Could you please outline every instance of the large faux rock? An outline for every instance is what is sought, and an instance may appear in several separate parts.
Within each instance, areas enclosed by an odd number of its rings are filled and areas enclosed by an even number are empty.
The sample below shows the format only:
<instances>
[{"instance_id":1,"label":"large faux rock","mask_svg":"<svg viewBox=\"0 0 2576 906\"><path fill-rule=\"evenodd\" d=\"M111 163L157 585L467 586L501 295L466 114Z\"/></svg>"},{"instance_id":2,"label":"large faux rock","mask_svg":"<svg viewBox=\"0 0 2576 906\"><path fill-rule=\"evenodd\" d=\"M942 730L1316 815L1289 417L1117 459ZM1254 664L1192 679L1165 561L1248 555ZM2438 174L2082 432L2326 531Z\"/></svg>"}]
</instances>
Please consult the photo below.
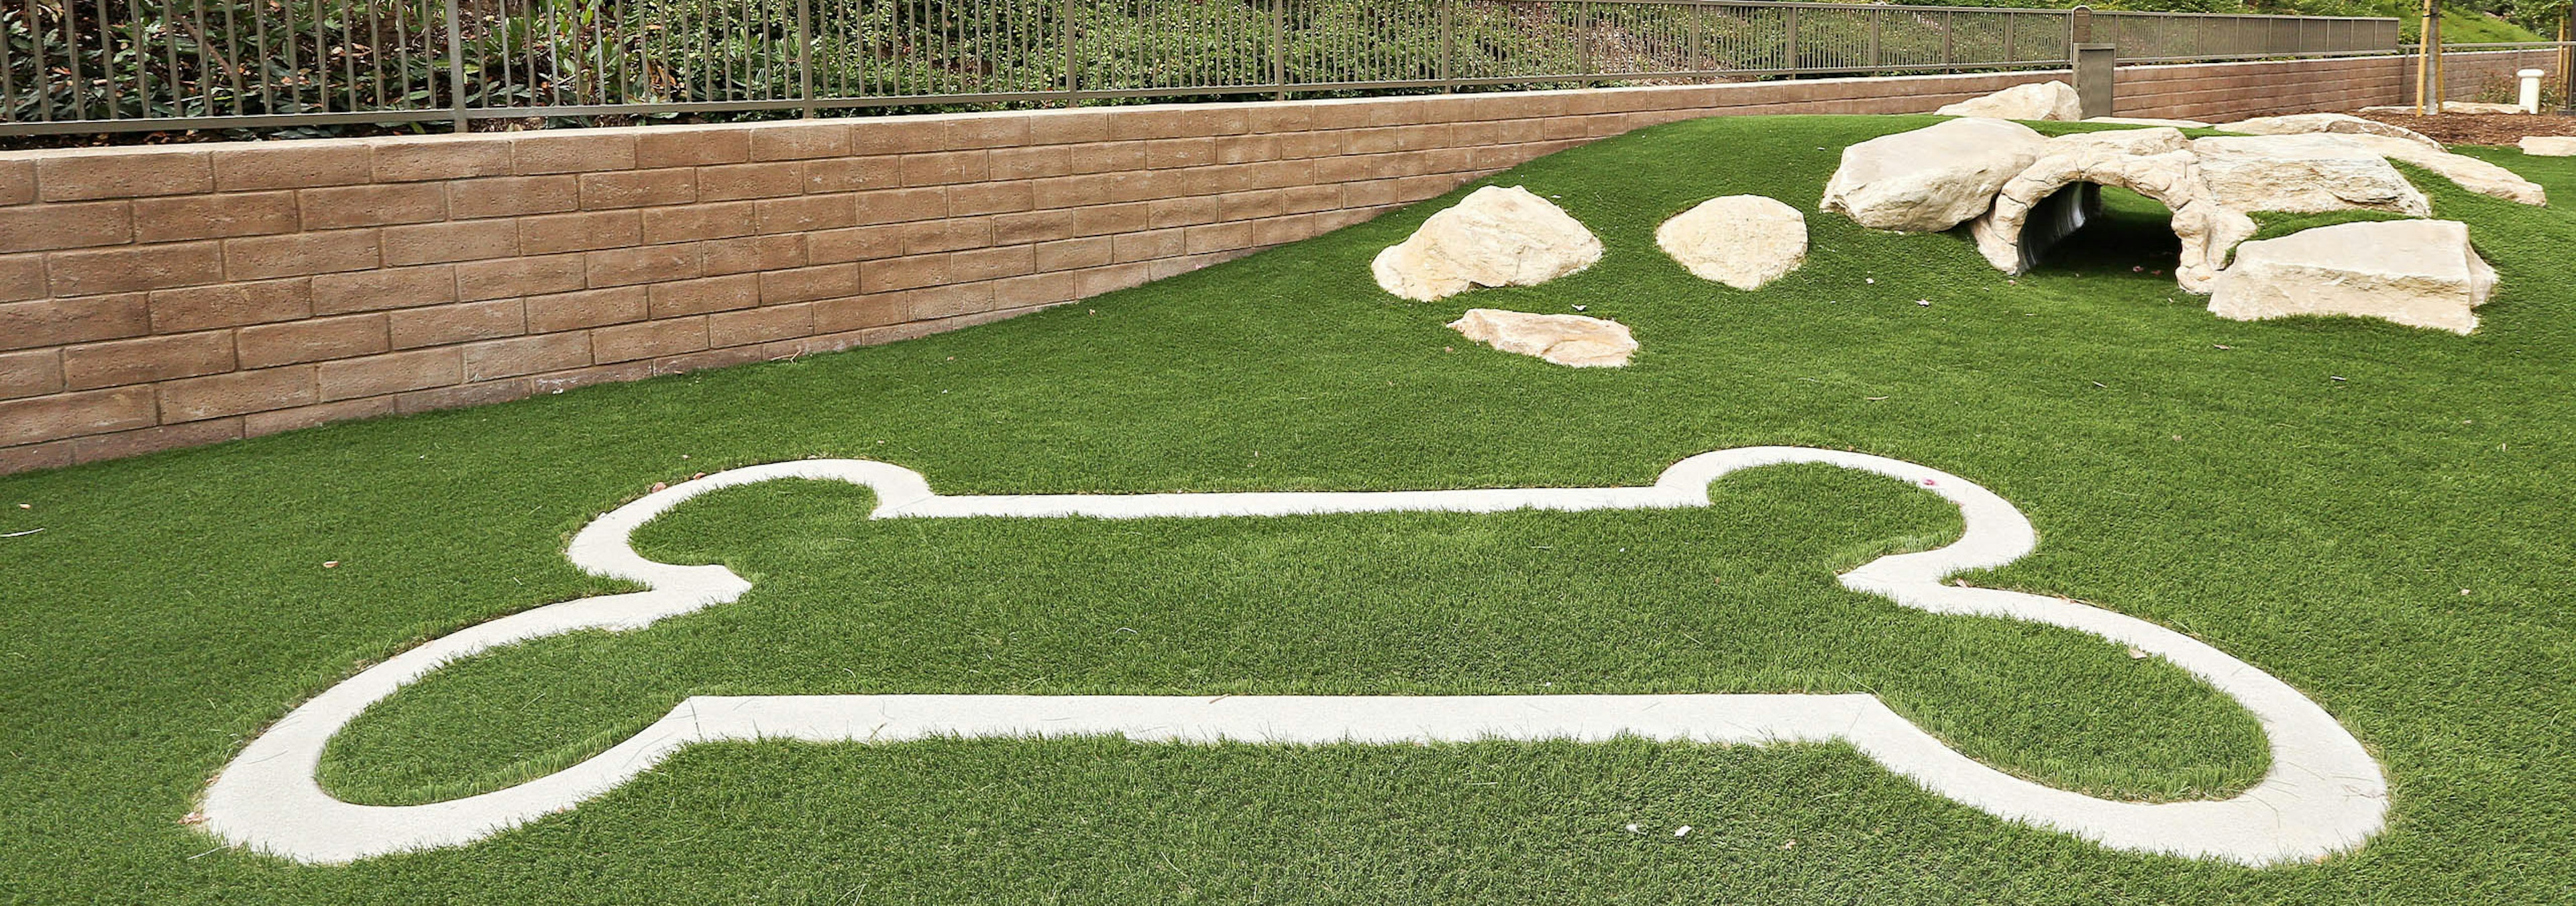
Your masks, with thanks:
<instances>
[{"instance_id":1,"label":"large faux rock","mask_svg":"<svg viewBox=\"0 0 2576 906\"><path fill-rule=\"evenodd\" d=\"M1655 232L1658 246L1695 276L1749 292L1797 268L1804 262L1808 246L1808 231L1802 213L1785 203L1764 196L1741 195L1710 199L1664 222Z\"/></svg>"},{"instance_id":2,"label":"large faux rock","mask_svg":"<svg viewBox=\"0 0 2576 906\"><path fill-rule=\"evenodd\" d=\"M2165 128L2072 134L2049 141L2050 153L2000 189L1992 210L1972 224L1971 234L1988 263L2008 273L2022 273L2034 262L2027 232L2034 217L2048 210L2043 203L2079 184L2120 186L2160 201L2172 211L2171 225L2182 246L2176 277L2183 290L2207 294L2229 250L2256 232L2257 226L2245 214L2222 205L2202 177L2198 161L2178 129ZM2073 219L2065 228L2080 224L2089 211L2062 211L2054 216Z\"/></svg>"},{"instance_id":3,"label":"large faux rock","mask_svg":"<svg viewBox=\"0 0 2576 906\"><path fill-rule=\"evenodd\" d=\"M2468 333L2478 325L2472 309L2489 299L2497 276L2471 247L2466 225L2453 221L2407 220L2342 224L2305 230L2282 238L2245 243L2238 248L2234 264L2221 274L2208 310L2225 318L2251 320L2306 315L2346 315L2379 318L2406 325Z\"/></svg>"},{"instance_id":4,"label":"large faux rock","mask_svg":"<svg viewBox=\"0 0 2576 906\"><path fill-rule=\"evenodd\" d=\"M2520 139L2519 147L2525 154L2533 156L2568 157L2576 157L2576 137L2546 136L2531 136Z\"/></svg>"},{"instance_id":5,"label":"large faux rock","mask_svg":"<svg viewBox=\"0 0 2576 906\"><path fill-rule=\"evenodd\" d=\"M2071 121L2083 119L2080 96L2075 88L2060 80L2015 86L1983 96L1947 105L1936 110L1935 114L1968 117L1983 117L2016 120L2042 120Z\"/></svg>"},{"instance_id":6,"label":"large faux rock","mask_svg":"<svg viewBox=\"0 0 2576 906\"><path fill-rule=\"evenodd\" d=\"M2392 160L2401 161L2428 169L2472 192L2534 206L2545 206L2547 201L2545 188L2491 162L2440 150L2438 145L2430 148L2405 139L2375 134L2352 134L2339 137L2360 144Z\"/></svg>"},{"instance_id":7,"label":"large faux rock","mask_svg":"<svg viewBox=\"0 0 2576 906\"><path fill-rule=\"evenodd\" d=\"M1969 118L1948 121L1913 131L1880 137L1846 147L1824 193L1821 210L1843 212L1863 226L1879 229L1927 232L1943 231L1981 215L1990 207L1995 191L2039 158L2047 140L2026 126L2000 119Z\"/></svg>"},{"instance_id":8,"label":"large faux rock","mask_svg":"<svg viewBox=\"0 0 2576 906\"><path fill-rule=\"evenodd\" d=\"M1381 251L1371 266L1378 285L1393 294L1418 301L1433 301L1478 286L1530 286L1579 271L1598 261L1603 252L1600 242L1578 222L1550 202L1522 188L1488 186L1477 190L1452 207L1434 214L1404 242Z\"/></svg>"},{"instance_id":9,"label":"large faux rock","mask_svg":"<svg viewBox=\"0 0 2576 906\"><path fill-rule=\"evenodd\" d=\"M2438 142L2424 135L2402 127L2341 113L2310 113L2293 115L2255 118L2217 126L2221 130L2252 135L2282 135L2319 133L2376 135L2402 139L2416 143L2434 151L2444 150Z\"/></svg>"},{"instance_id":10,"label":"large faux rock","mask_svg":"<svg viewBox=\"0 0 2576 906\"><path fill-rule=\"evenodd\" d=\"M2276 136L2235 136L2200 138L2191 142L2204 180L2222 206L2241 212L2270 211L2294 213L2313 213L2355 209L2378 210L2423 217L2431 214L2429 202L2377 151L2345 135L2313 133Z\"/></svg>"},{"instance_id":11,"label":"large faux rock","mask_svg":"<svg viewBox=\"0 0 2576 906\"><path fill-rule=\"evenodd\" d=\"M1492 309L1470 309L1458 320L1448 325L1468 338L1504 351L1537 357L1549 362L1570 367L1622 367L1639 347L1626 327L1616 322L1577 315L1547 315Z\"/></svg>"}]
</instances>

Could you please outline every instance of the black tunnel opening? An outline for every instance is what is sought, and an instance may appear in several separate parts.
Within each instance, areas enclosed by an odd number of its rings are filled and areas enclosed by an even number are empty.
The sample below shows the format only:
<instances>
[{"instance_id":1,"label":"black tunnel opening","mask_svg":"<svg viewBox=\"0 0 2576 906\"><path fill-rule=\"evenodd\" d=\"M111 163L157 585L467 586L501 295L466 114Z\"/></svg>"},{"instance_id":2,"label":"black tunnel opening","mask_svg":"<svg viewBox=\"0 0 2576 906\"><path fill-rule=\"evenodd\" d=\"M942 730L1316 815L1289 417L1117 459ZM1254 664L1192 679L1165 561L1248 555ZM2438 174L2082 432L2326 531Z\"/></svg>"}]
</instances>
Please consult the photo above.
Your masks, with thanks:
<instances>
[{"instance_id":1,"label":"black tunnel opening","mask_svg":"<svg viewBox=\"0 0 2576 906\"><path fill-rule=\"evenodd\" d=\"M2084 272L2136 270L2169 276L2179 264L2181 242L2171 227L2172 211L2160 202L2125 188L2081 182L2068 184L2033 207L2025 221L2019 245L2024 271L2057 270Z\"/></svg>"}]
</instances>

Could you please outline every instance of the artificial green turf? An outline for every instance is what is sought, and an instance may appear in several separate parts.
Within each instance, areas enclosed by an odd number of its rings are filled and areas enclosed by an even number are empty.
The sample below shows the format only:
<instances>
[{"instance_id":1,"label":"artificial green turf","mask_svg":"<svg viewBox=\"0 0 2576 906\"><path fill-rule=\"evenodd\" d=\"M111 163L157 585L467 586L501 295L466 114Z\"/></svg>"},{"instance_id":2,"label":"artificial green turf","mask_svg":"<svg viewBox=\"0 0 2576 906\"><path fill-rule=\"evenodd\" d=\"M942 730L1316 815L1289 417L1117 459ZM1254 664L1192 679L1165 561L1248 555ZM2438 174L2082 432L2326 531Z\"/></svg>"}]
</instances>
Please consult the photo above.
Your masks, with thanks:
<instances>
[{"instance_id":1,"label":"artificial green turf","mask_svg":"<svg viewBox=\"0 0 2576 906\"><path fill-rule=\"evenodd\" d=\"M2137 198L2054 267L2008 282L1959 237L1882 235L1815 214L1810 265L1757 294L1696 282L1651 247L1653 225L1705 197L1751 191L1810 209L1841 145L1928 119L1722 118L1654 128L1538 161L1491 180L1553 195L1609 248L1600 266L1549 285L1407 304L1375 291L1365 261L1455 195L1312 241L1035 316L903 344L0 479L0 531L47 530L0 542L0 747L0 896L23 902L982 902L986 901L2539 902L2576 898L2576 764L2564 718L2576 645L2563 584L2576 559L2565 541L2574 218L2425 184L2442 215L2465 219L2505 286L2470 338L2358 320L2219 321L2171 286L2171 242ZM2392 825L2361 852L2271 871L2109 852L1930 797L1841 746L1175 747L1096 741L701 746L580 809L472 846L315 868L223 848L180 822L197 790L263 722L375 658L494 615L618 587L577 575L560 557L567 533L660 480L809 454L883 459L922 471L945 494L1641 484L1685 454L1762 442L1853 448L1948 469L2013 499L2042 532L2037 554L1974 582L2081 598L2193 633L2299 687L2347 723L2389 769ZM588 753L691 693L1870 690L1974 756L2049 782L2146 798L2225 791L2260 775L2263 752L2244 715L2171 669L2070 632L1913 613L1833 586L1832 571L1954 534L1954 513L1885 480L1805 467L1729 477L1709 511L1243 520L864 522L865 492L802 482L738 489L684 506L638 535L650 555L727 563L759 584L743 600L635 633L550 639L449 668L369 713L336 744L325 775L344 796L391 803L487 787ZM1645 349L1628 370L1567 370L1463 342L1441 325L1470 305L1556 312L1576 307L1632 325ZM2479 151L2576 199L2576 162ZM2338 218L2282 218L2267 233Z\"/></svg>"}]
</instances>

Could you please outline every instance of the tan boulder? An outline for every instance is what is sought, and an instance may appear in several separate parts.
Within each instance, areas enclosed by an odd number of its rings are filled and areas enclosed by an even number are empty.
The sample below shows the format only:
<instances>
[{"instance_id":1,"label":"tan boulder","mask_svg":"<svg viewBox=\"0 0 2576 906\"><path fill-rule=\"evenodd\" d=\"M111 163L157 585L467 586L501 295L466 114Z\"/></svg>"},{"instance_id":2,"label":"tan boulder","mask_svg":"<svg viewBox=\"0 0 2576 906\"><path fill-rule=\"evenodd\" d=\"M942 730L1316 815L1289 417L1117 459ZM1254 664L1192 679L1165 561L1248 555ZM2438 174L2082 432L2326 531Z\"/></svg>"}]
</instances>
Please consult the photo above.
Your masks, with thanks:
<instances>
[{"instance_id":1,"label":"tan boulder","mask_svg":"<svg viewBox=\"0 0 2576 906\"><path fill-rule=\"evenodd\" d=\"M2529 136L2520 139L2519 146L2525 155L2557 157L2576 157L2576 137L2562 136Z\"/></svg>"},{"instance_id":2,"label":"tan boulder","mask_svg":"<svg viewBox=\"0 0 2576 906\"><path fill-rule=\"evenodd\" d=\"M1607 320L1577 315L1557 314L1553 315L1480 308L1467 310L1461 318L1447 325L1469 338L1502 351L1537 357L1549 362L1570 367L1620 367L1627 364L1630 357L1639 347L1626 326Z\"/></svg>"},{"instance_id":3,"label":"tan boulder","mask_svg":"<svg viewBox=\"0 0 2576 906\"><path fill-rule=\"evenodd\" d=\"M2429 137L2402 127L2341 113L2309 113L2283 116L2261 117L2216 126L2221 130L2252 135L2282 135L2318 133L2375 135L2404 139L2438 152L2444 149L2441 144Z\"/></svg>"},{"instance_id":4,"label":"tan boulder","mask_svg":"<svg viewBox=\"0 0 2576 906\"><path fill-rule=\"evenodd\" d=\"M2040 120L2073 121L2083 119L2080 97L2075 88L2062 81L2050 81L2016 86L1979 97L1950 104L1937 109L1935 114L1968 117L1983 117L2013 120Z\"/></svg>"},{"instance_id":5,"label":"tan boulder","mask_svg":"<svg viewBox=\"0 0 2576 906\"><path fill-rule=\"evenodd\" d=\"M1665 221L1655 232L1658 246L1693 275L1748 292L1802 266L1808 249L1808 231L1802 213L1787 204L1764 196L1738 195L1711 199Z\"/></svg>"},{"instance_id":6,"label":"tan boulder","mask_svg":"<svg viewBox=\"0 0 2576 906\"><path fill-rule=\"evenodd\" d=\"M2354 134L2340 137L2358 143L2392 160L2403 161L2432 171L2472 192L2534 206L2546 206L2547 198L2545 188L2501 166L2479 159L2424 146L2408 140L2375 134Z\"/></svg>"},{"instance_id":7,"label":"tan boulder","mask_svg":"<svg viewBox=\"0 0 2576 906\"><path fill-rule=\"evenodd\" d=\"M1487 186L1474 191L1454 206L1432 215L1405 241L1382 251L1372 262L1372 272L1379 286L1394 295L1419 301L1436 300L1478 286L1530 286L1579 271L1598 261L1603 251L1598 239L1560 208L1520 187Z\"/></svg>"},{"instance_id":8,"label":"tan boulder","mask_svg":"<svg viewBox=\"0 0 2576 906\"><path fill-rule=\"evenodd\" d=\"M2292 213L2313 213L2357 209L2386 211L2421 217L2431 215L2429 202L2377 151L2346 135L2312 133L2275 136L2231 136L2198 138L2191 143L2203 179L2220 205L2239 212L2273 211Z\"/></svg>"},{"instance_id":9,"label":"tan boulder","mask_svg":"<svg viewBox=\"0 0 2576 906\"><path fill-rule=\"evenodd\" d=\"M2275 239L2243 243L2237 250L2235 262L2220 275L2208 310L2236 321L2307 315L2345 315L2378 318L2405 325L2468 333L2479 324L2472 310L2492 295L2497 275L2471 247L2467 226L2455 221L2407 220L2351 223L2315 228Z\"/></svg>"},{"instance_id":10,"label":"tan boulder","mask_svg":"<svg viewBox=\"0 0 2576 906\"><path fill-rule=\"evenodd\" d=\"M2186 291L2207 294L2230 249L2256 233L2256 224L2244 214L2220 204L2201 175L2198 160L2179 131L2167 128L2067 135L2050 141L2051 152L2000 189L1992 211L1972 223L1971 234L1988 263L2008 273L2023 273L2033 264L2025 234L2033 217L2046 211L2043 202L2081 183L2125 187L2164 203L2172 212L2171 226L2183 245L2175 279ZM2073 220L2057 228L2077 226L2091 211L2060 209L2054 216Z\"/></svg>"},{"instance_id":11,"label":"tan boulder","mask_svg":"<svg viewBox=\"0 0 2576 906\"><path fill-rule=\"evenodd\" d=\"M2085 118L2081 122L2104 124L2158 127L2194 128L2211 128L2211 123L2194 120L2162 118L2147 118L2106 116Z\"/></svg>"},{"instance_id":12,"label":"tan boulder","mask_svg":"<svg viewBox=\"0 0 2576 906\"><path fill-rule=\"evenodd\" d=\"M1844 213L1863 226L1879 229L1925 232L1943 231L1981 215L1991 206L1994 192L2040 157L2048 140L2025 126L2001 119L1965 118L1857 143L1843 149L1840 165L1826 186L1820 209Z\"/></svg>"}]
</instances>

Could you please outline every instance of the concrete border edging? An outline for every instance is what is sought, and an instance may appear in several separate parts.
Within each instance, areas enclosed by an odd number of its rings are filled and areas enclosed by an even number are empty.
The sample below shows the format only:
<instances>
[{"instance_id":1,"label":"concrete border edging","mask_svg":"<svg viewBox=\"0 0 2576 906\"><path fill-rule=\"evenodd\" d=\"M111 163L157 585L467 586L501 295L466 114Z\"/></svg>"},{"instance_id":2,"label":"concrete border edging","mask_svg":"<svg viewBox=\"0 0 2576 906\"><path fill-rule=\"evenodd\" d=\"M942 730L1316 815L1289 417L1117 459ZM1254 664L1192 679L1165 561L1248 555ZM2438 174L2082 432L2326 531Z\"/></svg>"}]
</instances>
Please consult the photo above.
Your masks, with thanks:
<instances>
[{"instance_id":1,"label":"concrete border edging","mask_svg":"<svg viewBox=\"0 0 2576 906\"><path fill-rule=\"evenodd\" d=\"M866 460L804 460L731 469L655 492L594 519L571 540L566 556L585 572L643 583L652 590L579 599L508 615L439 638L373 666L308 700L249 742L206 790L203 827L230 843L304 862L335 863L417 849L462 845L559 811L617 787L693 742L774 738L875 743L943 736L990 738L1107 735L1166 742L1425 743L1499 738L1601 740L1628 734L1657 740L1752 744L1841 740L1934 793L2012 821L2075 835L2114 849L2268 866L2316 859L2360 846L2383 827L2388 791L2378 764L2330 714L2286 683L2205 643L2144 620L2061 598L1941 583L1951 573L2010 564L2035 548L2035 530L2014 505L1980 486L1931 467L1855 452L1771 446L1717 450L1678 461L1647 487L1186 494L941 496L913 470ZM2016 778L1959 754L1868 695L1258 696L787 695L690 697L641 733L565 770L497 791L417 806L367 806L336 800L314 779L327 741L371 705L445 665L501 645L584 629L629 630L739 598L751 585L721 565L673 565L647 560L629 546L631 532L682 502L720 488L784 479L843 481L872 488L879 500L870 518L1195 518L1387 512L1646 509L1706 507L1712 482L1737 470L1813 462L1895 478L1958 506L1966 526L1959 540L1934 550L1883 556L1841 575L1843 586L1932 613L2021 620L2074 629L2162 657L2233 698L2254 715L2268 739L2272 768L2257 785L2228 800L2149 804L2101 800Z\"/></svg>"}]
</instances>

